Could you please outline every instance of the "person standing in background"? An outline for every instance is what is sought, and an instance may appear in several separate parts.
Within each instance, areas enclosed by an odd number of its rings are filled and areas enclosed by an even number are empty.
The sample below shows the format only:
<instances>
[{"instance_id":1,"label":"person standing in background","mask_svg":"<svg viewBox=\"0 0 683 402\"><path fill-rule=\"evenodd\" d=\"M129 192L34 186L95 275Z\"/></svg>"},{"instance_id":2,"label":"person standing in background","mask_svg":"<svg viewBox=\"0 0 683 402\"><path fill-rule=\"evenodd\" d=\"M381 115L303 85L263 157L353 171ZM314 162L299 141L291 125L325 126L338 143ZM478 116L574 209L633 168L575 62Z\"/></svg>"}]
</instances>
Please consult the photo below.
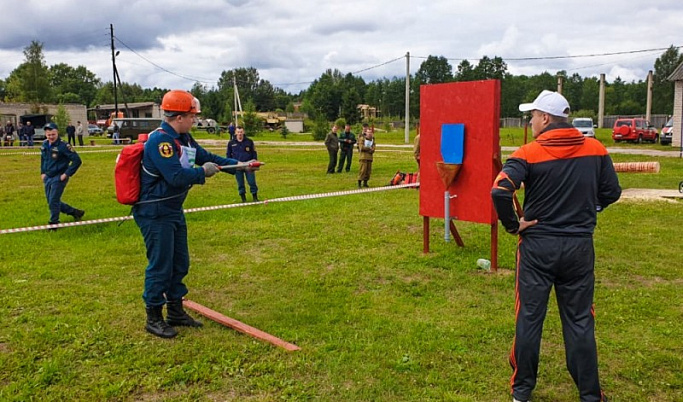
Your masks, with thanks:
<instances>
[{"instance_id":1,"label":"person standing in background","mask_svg":"<svg viewBox=\"0 0 683 402\"><path fill-rule=\"evenodd\" d=\"M230 135L230 140L233 140L235 137L235 132L236 128L234 122L231 121L228 127L229 137Z\"/></svg>"},{"instance_id":2,"label":"person standing in background","mask_svg":"<svg viewBox=\"0 0 683 402\"><path fill-rule=\"evenodd\" d=\"M75 136L76 128L73 126L71 121L69 121L67 126L66 128L67 138L67 142L72 145L76 147L76 140Z\"/></svg>"},{"instance_id":3,"label":"person standing in background","mask_svg":"<svg viewBox=\"0 0 683 402\"><path fill-rule=\"evenodd\" d=\"M80 121L77 121L76 133L78 140L79 146L83 146L84 145L83 140L84 129Z\"/></svg>"},{"instance_id":4,"label":"person standing in background","mask_svg":"<svg viewBox=\"0 0 683 402\"><path fill-rule=\"evenodd\" d=\"M226 154L228 159L235 159L240 162L247 162L257 160L257 153L254 147L253 141L245 136L244 127L238 126L236 128L235 139L228 142ZM238 192L243 203L246 202L245 176L248 183L253 201L258 203L258 188L255 177L255 172L251 170L237 170L235 176L238 187Z\"/></svg>"},{"instance_id":5,"label":"person standing in background","mask_svg":"<svg viewBox=\"0 0 683 402\"><path fill-rule=\"evenodd\" d=\"M372 170L373 155L375 151L375 140L373 131L367 124L363 124L363 135L362 133L358 140L359 156L360 169L359 167L358 186L361 189L361 182L363 187L368 187L368 181L370 178Z\"/></svg>"},{"instance_id":6,"label":"person standing in background","mask_svg":"<svg viewBox=\"0 0 683 402\"><path fill-rule=\"evenodd\" d=\"M340 173L344 167L345 160L346 162L345 172L349 172L350 170L351 163L354 150L354 144L356 144L356 137L351 131L350 125L346 124L344 133L339 136L340 149L339 162L337 169L337 173Z\"/></svg>"},{"instance_id":7,"label":"person standing in background","mask_svg":"<svg viewBox=\"0 0 683 402\"><path fill-rule=\"evenodd\" d=\"M413 150L414 157L416 162L418 166L418 171L420 167L420 134L418 130L416 137L415 135Z\"/></svg>"},{"instance_id":8,"label":"person standing in background","mask_svg":"<svg viewBox=\"0 0 683 402\"><path fill-rule=\"evenodd\" d=\"M18 124L17 133L19 140L19 146L25 146L26 144L25 133L24 135L25 129L23 123L20 121Z\"/></svg>"},{"instance_id":9,"label":"person standing in background","mask_svg":"<svg viewBox=\"0 0 683 402\"><path fill-rule=\"evenodd\" d=\"M27 146L32 147L34 146L33 138L35 134L35 129L32 124L31 121L27 121L25 126L24 127L24 134L26 141Z\"/></svg>"},{"instance_id":10,"label":"person standing in background","mask_svg":"<svg viewBox=\"0 0 683 402\"><path fill-rule=\"evenodd\" d=\"M337 135L338 127L335 125L333 125L331 131L327 135L324 143L328 151L329 159L327 170L327 174L331 174L335 173L335 169L337 162L337 157L339 150L339 140Z\"/></svg>"}]
</instances>

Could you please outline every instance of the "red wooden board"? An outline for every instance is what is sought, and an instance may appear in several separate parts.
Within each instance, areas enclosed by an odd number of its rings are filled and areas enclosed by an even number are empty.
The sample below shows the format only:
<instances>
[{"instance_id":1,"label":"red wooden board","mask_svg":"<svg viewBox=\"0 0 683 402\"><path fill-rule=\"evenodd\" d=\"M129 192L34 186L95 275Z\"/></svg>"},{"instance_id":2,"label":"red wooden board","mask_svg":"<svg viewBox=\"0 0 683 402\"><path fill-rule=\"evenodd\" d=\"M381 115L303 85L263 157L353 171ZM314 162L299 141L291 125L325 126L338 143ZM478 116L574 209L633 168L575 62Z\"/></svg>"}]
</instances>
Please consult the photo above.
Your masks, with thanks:
<instances>
[{"instance_id":1,"label":"red wooden board","mask_svg":"<svg viewBox=\"0 0 683 402\"><path fill-rule=\"evenodd\" d=\"M435 218L444 218L444 194L446 190L436 168L436 162L442 161L441 150L441 124L463 123L465 127L463 164L458 176L449 188L450 194L458 196L450 200L450 214L453 219L481 223L494 224L497 219L490 196L491 186L498 172L493 159L500 156L499 136L500 94L500 82L496 80L462 82L421 86L420 133L421 150L420 173L420 215Z\"/></svg>"}]
</instances>

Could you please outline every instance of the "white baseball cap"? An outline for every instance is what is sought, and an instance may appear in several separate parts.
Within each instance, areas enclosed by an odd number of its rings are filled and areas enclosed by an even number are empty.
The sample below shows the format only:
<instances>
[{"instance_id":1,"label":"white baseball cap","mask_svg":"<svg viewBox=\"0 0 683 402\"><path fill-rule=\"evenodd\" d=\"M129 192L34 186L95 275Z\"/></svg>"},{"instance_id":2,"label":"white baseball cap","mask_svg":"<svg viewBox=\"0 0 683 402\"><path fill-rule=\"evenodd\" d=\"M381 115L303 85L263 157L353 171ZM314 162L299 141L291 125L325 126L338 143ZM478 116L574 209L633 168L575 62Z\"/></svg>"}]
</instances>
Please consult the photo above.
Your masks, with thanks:
<instances>
[{"instance_id":1,"label":"white baseball cap","mask_svg":"<svg viewBox=\"0 0 683 402\"><path fill-rule=\"evenodd\" d=\"M519 104L519 111L526 112L534 110L538 110L554 116L568 117L570 108L568 101L560 94L556 92L545 90L544 89L532 103Z\"/></svg>"}]
</instances>

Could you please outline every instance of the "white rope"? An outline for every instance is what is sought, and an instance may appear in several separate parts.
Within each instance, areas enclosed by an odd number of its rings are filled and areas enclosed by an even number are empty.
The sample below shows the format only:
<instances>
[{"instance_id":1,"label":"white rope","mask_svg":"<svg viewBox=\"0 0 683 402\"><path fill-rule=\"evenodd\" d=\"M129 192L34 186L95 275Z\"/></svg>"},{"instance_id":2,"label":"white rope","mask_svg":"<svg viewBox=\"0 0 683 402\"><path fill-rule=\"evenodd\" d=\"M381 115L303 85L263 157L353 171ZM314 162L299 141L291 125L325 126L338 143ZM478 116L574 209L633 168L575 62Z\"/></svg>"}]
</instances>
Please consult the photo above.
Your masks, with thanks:
<instances>
[{"instance_id":1,"label":"white rope","mask_svg":"<svg viewBox=\"0 0 683 402\"><path fill-rule=\"evenodd\" d=\"M112 148L92 150L76 150L78 154L95 153L118 152L122 151L120 147L118 148ZM29 152L23 151L25 152L8 152L0 153L0 156L15 156L20 155L24 156L29 155L41 155L41 151L33 151Z\"/></svg>"},{"instance_id":2,"label":"white rope","mask_svg":"<svg viewBox=\"0 0 683 402\"><path fill-rule=\"evenodd\" d=\"M418 187L420 183L412 183L393 186L389 186L359 189L316 194L311 194L278 198L256 202L231 204L184 209L185 213L201 212L258 205L266 205L270 203L298 201L343 196L393 190L398 189ZM26 232L45 230L69 227L90 225L104 223L119 222L133 219L133 215L124 216L65 223L6 229L0 230L0 235L4 234Z\"/></svg>"}]
</instances>

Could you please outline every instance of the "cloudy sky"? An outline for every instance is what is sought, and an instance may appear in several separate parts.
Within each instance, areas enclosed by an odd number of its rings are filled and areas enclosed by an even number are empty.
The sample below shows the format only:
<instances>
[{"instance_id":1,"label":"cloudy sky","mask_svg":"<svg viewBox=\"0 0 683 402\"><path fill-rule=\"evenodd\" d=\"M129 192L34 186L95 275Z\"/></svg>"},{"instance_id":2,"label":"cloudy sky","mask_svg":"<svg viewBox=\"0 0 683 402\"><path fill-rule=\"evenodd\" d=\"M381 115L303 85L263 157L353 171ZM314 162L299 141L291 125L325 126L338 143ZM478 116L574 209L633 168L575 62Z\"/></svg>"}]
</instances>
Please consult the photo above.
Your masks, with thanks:
<instances>
[{"instance_id":1,"label":"cloudy sky","mask_svg":"<svg viewBox=\"0 0 683 402\"><path fill-rule=\"evenodd\" d=\"M47 64L67 63L72 66L84 65L104 81L112 80L110 24L114 26L115 46L120 52L116 62L122 81L153 87L190 89L197 80L210 87L215 86L222 71L242 67L256 67L263 78L292 94L305 88L328 68L356 74L368 81L383 77L404 76L406 69L405 54L411 52L410 69L413 74L428 55L448 57L454 70L463 58L475 64L483 56L500 56L507 62L510 73L530 75L563 70L586 77L605 73L609 82L618 76L627 81L643 80L665 48L683 45L683 7L680 0L526 1L494 0L432 0L426 1L384 0L307 1L299 0L135 0L113 1L73 0L3 0L0 42L0 78L4 78L24 60L23 50L33 40L42 41ZM550 58L560 56L605 55L594 57Z\"/></svg>"}]
</instances>

